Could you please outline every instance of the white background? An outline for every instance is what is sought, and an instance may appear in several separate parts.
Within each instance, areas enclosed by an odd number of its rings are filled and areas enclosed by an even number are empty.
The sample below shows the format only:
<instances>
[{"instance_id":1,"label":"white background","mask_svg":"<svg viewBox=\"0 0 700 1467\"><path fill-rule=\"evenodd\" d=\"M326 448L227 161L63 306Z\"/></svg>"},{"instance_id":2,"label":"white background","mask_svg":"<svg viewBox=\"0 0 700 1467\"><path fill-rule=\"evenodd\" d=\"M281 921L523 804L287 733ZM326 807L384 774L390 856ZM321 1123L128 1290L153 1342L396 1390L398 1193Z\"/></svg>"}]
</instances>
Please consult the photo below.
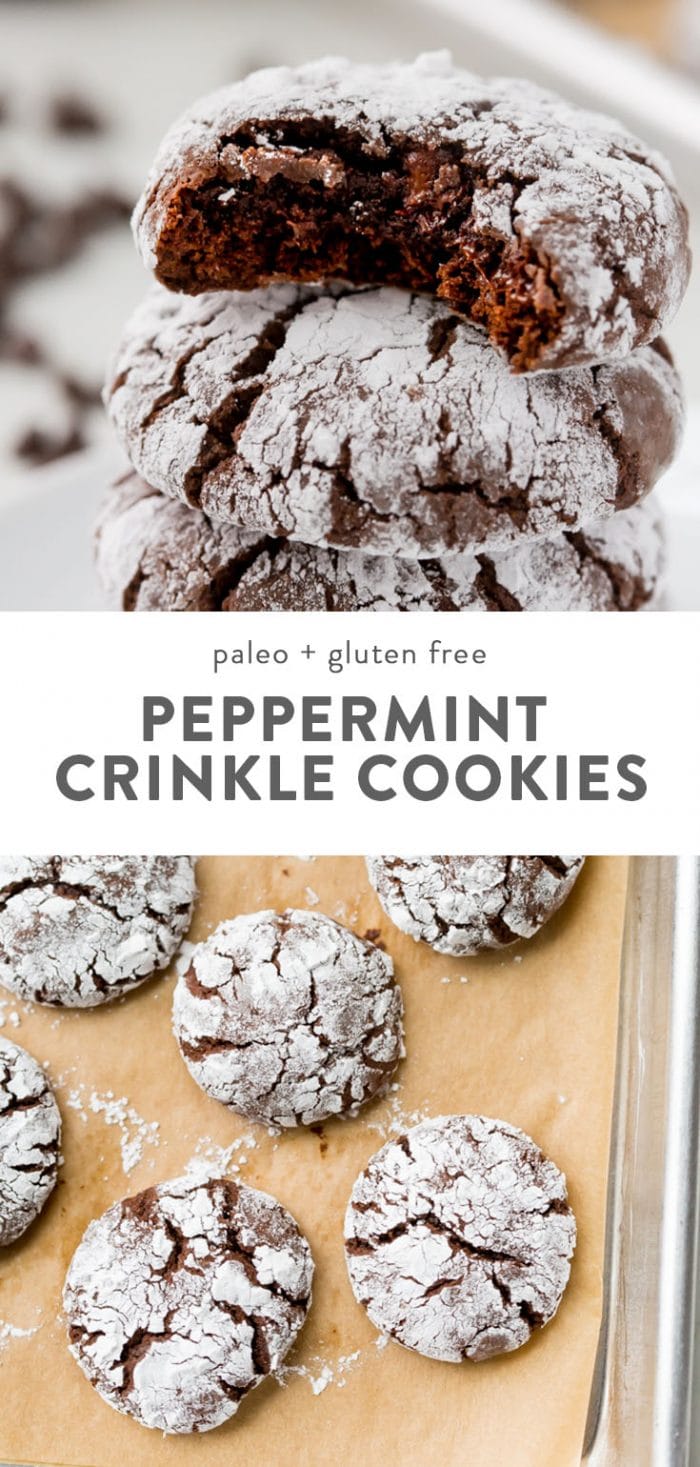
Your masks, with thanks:
<instances>
[{"instance_id":1,"label":"white background","mask_svg":"<svg viewBox=\"0 0 700 1467\"><path fill-rule=\"evenodd\" d=\"M264 853L291 850L319 853L406 850L458 853L547 850L679 854L697 850L700 821L698 742L700 692L696 665L697 617L681 613L658 616L431 614L385 618L370 614L141 616L24 613L3 616L4 707L0 783L3 849L32 853L56 846L82 851ZM217 734L211 743L183 743L179 718L151 744L142 743L142 696L167 696L179 707L183 696L262 696L370 696L383 706L392 692L410 709L426 691L439 710L447 693L493 705L497 695L547 695L537 745L524 743L522 719L516 719L508 746L492 735L475 745L416 742L301 744L298 722L285 729L273 745L261 745L257 724L226 745ZM435 803L418 803L401 792L392 801L374 805L357 791L359 760L385 748L401 762L424 751L444 758L452 768L465 754L484 752L505 763L514 754L608 754L612 765L625 752L645 755L648 795L636 804L615 800L583 804L579 800L512 803L506 790L484 804L467 801L453 789ZM226 753L281 754L285 784L299 784L302 754L334 753L333 802L205 801L192 791L180 805L169 799L167 769L173 751L194 766L205 752L218 764ZM162 800L69 802L58 791L54 774L60 759L77 751L95 758L97 783L103 754L130 754L143 764L150 752L163 756ZM415 646L420 665L355 667L333 675L327 669L328 652L350 640L355 647ZM258 647L286 647L287 666L242 666L213 673L215 648L246 647L249 638ZM485 664L428 668L423 653L436 635L446 647L484 648ZM309 663L299 651L308 642L319 650Z\"/></svg>"}]
</instances>

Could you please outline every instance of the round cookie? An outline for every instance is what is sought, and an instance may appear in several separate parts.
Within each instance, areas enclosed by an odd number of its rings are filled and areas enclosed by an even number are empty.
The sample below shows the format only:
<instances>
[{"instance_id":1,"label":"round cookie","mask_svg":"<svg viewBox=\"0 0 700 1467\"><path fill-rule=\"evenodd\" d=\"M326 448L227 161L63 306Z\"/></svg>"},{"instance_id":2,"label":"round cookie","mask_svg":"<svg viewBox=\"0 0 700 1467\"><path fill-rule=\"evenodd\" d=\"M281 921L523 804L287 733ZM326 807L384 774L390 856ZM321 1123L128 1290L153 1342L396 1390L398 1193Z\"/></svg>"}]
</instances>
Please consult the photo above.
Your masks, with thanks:
<instances>
[{"instance_id":1,"label":"round cookie","mask_svg":"<svg viewBox=\"0 0 700 1467\"><path fill-rule=\"evenodd\" d=\"M105 386L105 403L132 466L154 487L216 518L277 538L386 556L420 559L521 544L524 537L550 536L627 508L645 495L674 456L684 419L680 382L665 346L659 342L639 349L620 363L528 377L514 377L491 348L484 333L435 301L394 289L282 286L180 299L156 286L129 321Z\"/></svg>"},{"instance_id":2,"label":"round cookie","mask_svg":"<svg viewBox=\"0 0 700 1467\"><path fill-rule=\"evenodd\" d=\"M580 856L385 856L365 858L369 878L387 915L399 929L441 953L456 956L472 956L483 950L503 948L521 939L533 937L566 900L586 859Z\"/></svg>"},{"instance_id":3,"label":"round cookie","mask_svg":"<svg viewBox=\"0 0 700 1467\"><path fill-rule=\"evenodd\" d=\"M357 284L382 283L443 297L457 310L484 323L492 340L518 371L625 358L637 346L654 338L679 305L689 276L688 222L667 162L611 118L582 110L524 80L483 79L452 65L448 52L436 52L408 64L363 65L332 56L297 68L266 68L197 102L171 129L161 146L133 221L144 263L172 290L197 293L214 289L252 289L273 280L347 279Z\"/></svg>"},{"instance_id":4,"label":"round cookie","mask_svg":"<svg viewBox=\"0 0 700 1467\"><path fill-rule=\"evenodd\" d=\"M291 910L249 913L222 923L207 941L196 947L188 970L180 976L174 993L173 1030L190 1073L205 1092L251 1120L283 1127L314 1124L332 1117L355 1115L362 1105L384 1092L403 1053L403 1003L388 955L321 913Z\"/></svg>"},{"instance_id":5,"label":"round cookie","mask_svg":"<svg viewBox=\"0 0 700 1467\"><path fill-rule=\"evenodd\" d=\"M161 1184L115 1204L89 1225L68 1268L63 1297L70 1351L102 1398L143 1425L171 1434L207 1431L232 1418L247 1393L278 1368L302 1326L310 1305L313 1264L308 1244L288 1211L265 1193L229 1180L197 1181L187 1177Z\"/></svg>"},{"instance_id":6,"label":"round cookie","mask_svg":"<svg viewBox=\"0 0 700 1467\"><path fill-rule=\"evenodd\" d=\"M575 1219L568 1205L565 1178L524 1132L503 1122L473 1115L454 1115L426 1121L386 1144L371 1160L355 1182L345 1220L346 1257L353 1291L377 1328L406 1347L431 1358L449 1362L478 1361L519 1348L555 1315L568 1281L576 1237Z\"/></svg>"},{"instance_id":7,"label":"round cookie","mask_svg":"<svg viewBox=\"0 0 700 1467\"><path fill-rule=\"evenodd\" d=\"M35 1059L20 1047L0 1036L0 1246L10 1245L22 1236L42 1210L55 1185L58 1165L61 1128L60 1113L45 1072Z\"/></svg>"},{"instance_id":8,"label":"round cookie","mask_svg":"<svg viewBox=\"0 0 700 1467\"><path fill-rule=\"evenodd\" d=\"M412 561L311 547L260 537L214 520L154 491L134 473L112 487L105 497L95 535L97 572L110 606L126 611L466 611L638 611L655 606L662 581L663 543L655 507L648 501L605 520L549 539L528 540L503 552L455 555L439 560Z\"/></svg>"},{"instance_id":9,"label":"round cookie","mask_svg":"<svg viewBox=\"0 0 700 1467\"><path fill-rule=\"evenodd\" d=\"M0 982L24 999L62 1007L90 1008L117 998L169 964L189 926L196 889L192 857L53 856L35 857L0 857Z\"/></svg>"}]
</instances>

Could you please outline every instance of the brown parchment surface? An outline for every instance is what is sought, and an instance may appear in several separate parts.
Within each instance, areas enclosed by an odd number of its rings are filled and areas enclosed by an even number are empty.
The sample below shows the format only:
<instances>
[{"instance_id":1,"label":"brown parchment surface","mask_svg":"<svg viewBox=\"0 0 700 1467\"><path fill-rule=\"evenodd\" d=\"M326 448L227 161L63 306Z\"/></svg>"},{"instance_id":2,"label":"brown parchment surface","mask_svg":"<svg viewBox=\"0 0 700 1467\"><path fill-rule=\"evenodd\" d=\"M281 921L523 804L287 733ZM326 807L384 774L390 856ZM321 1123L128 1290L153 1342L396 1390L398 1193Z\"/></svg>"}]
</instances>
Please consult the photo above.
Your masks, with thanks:
<instances>
[{"instance_id":1,"label":"brown parchment surface","mask_svg":"<svg viewBox=\"0 0 700 1467\"><path fill-rule=\"evenodd\" d=\"M353 1121L277 1137L243 1122L200 1092L184 1068L170 1030L172 976L152 981L114 1006L75 1014L14 1004L21 1023L1 1030L48 1064L62 1110L64 1163L53 1199L23 1241L0 1253L0 1321L35 1333L18 1339L0 1326L0 1460L9 1463L68 1464L72 1467L182 1467L196 1459L206 1467L262 1462L272 1467L346 1467L395 1462L415 1467L434 1461L452 1467L569 1467L579 1463L601 1311L605 1197L614 1075L619 970L627 862L611 858L589 859L568 903L536 939L502 953L469 960L444 958L399 933L381 911L359 858L202 858L198 868L200 897L190 938L201 939L224 917L266 906L315 906L363 932L376 927L393 958L405 997L407 1058L400 1070L400 1089ZM99 1400L66 1350L59 1300L65 1269L88 1221L116 1199L182 1172L202 1140L223 1146L252 1131L256 1143L233 1154L243 1180L272 1192L291 1210L310 1240L316 1263L313 1310L288 1363L302 1370L257 1388L228 1425L198 1437L168 1438L139 1426ZM342 1220L352 1181L398 1118L477 1110L522 1126L566 1172L580 1235L571 1281L556 1320L518 1353L479 1365L430 1362L392 1343L378 1350L376 1332L352 1296L343 1259ZM91 1093L125 1098L144 1120L160 1122L159 1145L145 1145L141 1161L125 1176L116 1127L89 1108ZM83 1109L70 1107L71 1092L81 1085Z\"/></svg>"}]
</instances>

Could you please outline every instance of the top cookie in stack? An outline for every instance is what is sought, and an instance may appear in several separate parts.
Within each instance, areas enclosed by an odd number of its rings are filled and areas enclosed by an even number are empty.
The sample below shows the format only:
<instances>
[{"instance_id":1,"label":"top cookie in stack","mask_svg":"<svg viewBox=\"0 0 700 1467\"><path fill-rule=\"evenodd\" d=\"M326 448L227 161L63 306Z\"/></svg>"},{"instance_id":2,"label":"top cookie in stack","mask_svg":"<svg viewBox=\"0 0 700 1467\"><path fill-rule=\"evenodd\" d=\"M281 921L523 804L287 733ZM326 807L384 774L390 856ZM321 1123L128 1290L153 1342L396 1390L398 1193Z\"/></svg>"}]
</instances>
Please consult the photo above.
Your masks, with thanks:
<instances>
[{"instance_id":1,"label":"top cookie in stack","mask_svg":"<svg viewBox=\"0 0 700 1467\"><path fill-rule=\"evenodd\" d=\"M221 523L306 545L310 578L317 546L409 562L435 557L481 557L498 573L498 556L508 550L511 582L519 559L527 576L535 538L562 543L643 499L674 454L683 416L678 378L658 335L681 301L689 273L686 213L665 163L611 119L582 111L523 81L478 80L440 53L403 65L372 67L331 59L295 69L265 69L199 103L167 134L133 221L141 254L164 287L201 299L189 304L157 289L129 324L105 393L108 407L134 467L160 492L186 501L196 518L182 542L187 555ZM124 513L124 494L116 493L103 514L113 555ZM551 609L602 604L584 593ZM139 571L131 516L130 565ZM149 515L149 556L153 563L154 515ZM173 517L164 531L172 561Z\"/></svg>"}]
</instances>

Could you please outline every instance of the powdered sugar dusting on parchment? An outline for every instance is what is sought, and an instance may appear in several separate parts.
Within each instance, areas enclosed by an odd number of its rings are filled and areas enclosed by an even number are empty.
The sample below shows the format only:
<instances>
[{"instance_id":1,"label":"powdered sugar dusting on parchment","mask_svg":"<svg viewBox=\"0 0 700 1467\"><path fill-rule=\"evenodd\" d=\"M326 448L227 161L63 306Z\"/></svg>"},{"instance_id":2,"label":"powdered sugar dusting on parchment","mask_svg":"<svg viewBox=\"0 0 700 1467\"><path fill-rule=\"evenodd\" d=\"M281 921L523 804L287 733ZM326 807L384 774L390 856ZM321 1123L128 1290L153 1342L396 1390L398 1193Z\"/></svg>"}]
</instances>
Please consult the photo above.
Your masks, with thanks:
<instances>
[{"instance_id":1,"label":"powdered sugar dusting on parchment","mask_svg":"<svg viewBox=\"0 0 700 1467\"><path fill-rule=\"evenodd\" d=\"M148 1150L160 1146L160 1122L146 1120L130 1102L126 1096L117 1096L111 1091L101 1092L90 1088L83 1082L73 1083L65 1073L57 1082L57 1088L64 1090L63 1101L65 1106L79 1113L84 1123L88 1121L89 1114L99 1116L107 1127L118 1129L122 1170L126 1176L143 1160Z\"/></svg>"}]
</instances>

